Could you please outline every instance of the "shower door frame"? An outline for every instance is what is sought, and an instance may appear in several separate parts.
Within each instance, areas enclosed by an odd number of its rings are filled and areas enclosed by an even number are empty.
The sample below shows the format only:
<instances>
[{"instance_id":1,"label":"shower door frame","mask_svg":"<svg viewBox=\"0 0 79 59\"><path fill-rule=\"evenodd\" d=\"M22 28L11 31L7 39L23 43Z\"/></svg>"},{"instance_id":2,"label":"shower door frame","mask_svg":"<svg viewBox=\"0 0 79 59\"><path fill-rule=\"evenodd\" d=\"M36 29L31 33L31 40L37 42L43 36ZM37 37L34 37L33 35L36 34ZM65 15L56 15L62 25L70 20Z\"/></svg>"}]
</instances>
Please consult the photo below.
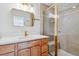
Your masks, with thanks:
<instances>
[{"instance_id":1,"label":"shower door frame","mask_svg":"<svg viewBox=\"0 0 79 59\"><path fill-rule=\"evenodd\" d=\"M55 56L59 55L58 54L58 5L59 4L55 3L48 8L45 10L47 11L51 8L53 7L54 9L54 14L55 16L54 21L55 19L54 28L54 45L55 43L54 51L55 49L54 53L55 51Z\"/></svg>"}]
</instances>

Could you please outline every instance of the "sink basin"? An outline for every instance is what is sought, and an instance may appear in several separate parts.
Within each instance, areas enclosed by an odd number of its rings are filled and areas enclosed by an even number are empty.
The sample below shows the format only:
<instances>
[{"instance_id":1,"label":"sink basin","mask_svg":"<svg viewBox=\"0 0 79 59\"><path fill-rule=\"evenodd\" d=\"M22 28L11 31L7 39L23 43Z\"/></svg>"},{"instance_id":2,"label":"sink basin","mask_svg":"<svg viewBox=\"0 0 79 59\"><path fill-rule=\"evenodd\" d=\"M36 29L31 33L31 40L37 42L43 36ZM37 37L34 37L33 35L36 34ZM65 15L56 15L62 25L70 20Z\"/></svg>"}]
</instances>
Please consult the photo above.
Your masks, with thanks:
<instances>
[{"instance_id":1,"label":"sink basin","mask_svg":"<svg viewBox=\"0 0 79 59\"><path fill-rule=\"evenodd\" d=\"M25 36L21 36L20 39L29 39L30 38L31 39L40 37L42 35L29 35Z\"/></svg>"}]
</instances>

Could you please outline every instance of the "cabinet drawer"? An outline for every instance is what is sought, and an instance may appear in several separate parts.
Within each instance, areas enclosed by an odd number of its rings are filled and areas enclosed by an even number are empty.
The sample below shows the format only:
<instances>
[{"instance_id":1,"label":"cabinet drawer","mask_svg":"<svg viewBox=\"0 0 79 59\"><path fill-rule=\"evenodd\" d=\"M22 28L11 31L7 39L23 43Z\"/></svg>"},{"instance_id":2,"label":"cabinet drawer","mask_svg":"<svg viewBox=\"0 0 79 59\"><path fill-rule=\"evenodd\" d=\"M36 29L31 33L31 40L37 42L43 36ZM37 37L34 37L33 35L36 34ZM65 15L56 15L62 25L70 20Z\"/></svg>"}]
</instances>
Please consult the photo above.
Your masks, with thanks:
<instances>
[{"instance_id":1,"label":"cabinet drawer","mask_svg":"<svg viewBox=\"0 0 79 59\"><path fill-rule=\"evenodd\" d=\"M14 56L14 52L10 52L12 53L7 53L0 56Z\"/></svg>"},{"instance_id":2,"label":"cabinet drawer","mask_svg":"<svg viewBox=\"0 0 79 59\"><path fill-rule=\"evenodd\" d=\"M37 45L41 46L41 40L35 40L37 41L33 41L29 42L30 45L28 46L33 46Z\"/></svg>"},{"instance_id":3,"label":"cabinet drawer","mask_svg":"<svg viewBox=\"0 0 79 59\"><path fill-rule=\"evenodd\" d=\"M37 45L41 45L41 40L35 40L37 41L33 41L21 43L18 44L18 49L22 49L30 47Z\"/></svg>"},{"instance_id":4,"label":"cabinet drawer","mask_svg":"<svg viewBox=\"0 0 79 59\"><path fill-rule=\"evenodd\" d=\"M48 43L48 39L46 38L44 39L42 39L42 44Z\"/></svg>"},{"instance_id":5,"label":"cabinet drawer","mask_svg":"<svg viewBox=\"0 0 79 59\"><path fill-rule=\"evenodd\" d=\"M22 42L24 43L19 43L18 46L18 50L23 49L29 47L29 42Z\"/></svg>"},{"instance_id":6,"label":"cabinet drawer","mask_svg":"<svg viewBox=\"0 0 79 59\"><path fill-rule=\"evenodd\" d=\"M46 52L47 50L48 52L48 45L46 44L45 43L42 47L42 53Z\"/></svg>"},{"instance_id":7,"label":"cabinet drawer","mask_svg":"<svg viewBox=\"0 0 79 59\"><path fill-rule=\"evenodd\" d=\"M48 56L48 52L46 52L41 55L43 56Z\"/></svg>"},{"instance_id":8,"label":"cabinet drawer","mask_svg":"<svg viewBox=\"0 0 79 59\"><path fill-rule=\"evenodd\" d=\"M0 54L3 54L14 51L14 45L2 45L4 46L0 46Z\"/></svg>"},{"instance_id":9,"label":"cabinet drawer","mask_svg":"<svg viewBox=\"0 0 79 59\"><path fill-rule=\"evenodd\" d=\"M26 49L18 51L18 56L30 56L30 49Z\"/></svg>"}]
</instances>

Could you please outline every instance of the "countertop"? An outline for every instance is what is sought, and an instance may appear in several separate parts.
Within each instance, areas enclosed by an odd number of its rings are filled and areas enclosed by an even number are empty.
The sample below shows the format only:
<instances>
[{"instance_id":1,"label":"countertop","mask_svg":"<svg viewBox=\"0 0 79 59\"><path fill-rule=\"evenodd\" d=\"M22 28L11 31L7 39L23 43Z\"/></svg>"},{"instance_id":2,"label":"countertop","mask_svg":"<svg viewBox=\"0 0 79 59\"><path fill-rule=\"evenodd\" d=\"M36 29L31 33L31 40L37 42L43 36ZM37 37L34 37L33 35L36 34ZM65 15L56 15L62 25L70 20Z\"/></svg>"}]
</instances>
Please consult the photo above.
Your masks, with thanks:
<instances>
[{"instance_id":1,"label":"countertop","mask_svg":"<svg viewBox=\"0 0 79 59\"><path fill-rule=\"evenodd\" d=\"M4 37L0 38L0 45L10 44L15 43L21 42L28 41L36 40L44 38L48 38L48 36L40 35L27 35L26 37L24 36L16 36Z\"/></svg>"}]
</instances>

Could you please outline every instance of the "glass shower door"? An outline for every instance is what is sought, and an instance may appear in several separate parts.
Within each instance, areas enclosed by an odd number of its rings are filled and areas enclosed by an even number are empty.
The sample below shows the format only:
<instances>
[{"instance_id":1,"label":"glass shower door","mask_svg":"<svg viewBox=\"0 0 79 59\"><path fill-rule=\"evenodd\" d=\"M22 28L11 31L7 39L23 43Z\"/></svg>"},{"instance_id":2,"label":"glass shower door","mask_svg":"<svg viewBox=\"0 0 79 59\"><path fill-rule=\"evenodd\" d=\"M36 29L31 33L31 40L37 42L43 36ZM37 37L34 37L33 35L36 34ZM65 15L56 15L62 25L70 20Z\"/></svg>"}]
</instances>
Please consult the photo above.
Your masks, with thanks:
<instances>
[{"instance_id":1,"label":"glass shower door","mask_svg":"<svg viewBox=\"0 0 79 59\"><path fill-rule=\"evenodd\" d=\"M58 46L57 39L57 5L55 4L51 6L44 12L44 30L43 34L49 36L49 54L52 55L57 55L57 44Z\"/></svg>"}]
</instances>

